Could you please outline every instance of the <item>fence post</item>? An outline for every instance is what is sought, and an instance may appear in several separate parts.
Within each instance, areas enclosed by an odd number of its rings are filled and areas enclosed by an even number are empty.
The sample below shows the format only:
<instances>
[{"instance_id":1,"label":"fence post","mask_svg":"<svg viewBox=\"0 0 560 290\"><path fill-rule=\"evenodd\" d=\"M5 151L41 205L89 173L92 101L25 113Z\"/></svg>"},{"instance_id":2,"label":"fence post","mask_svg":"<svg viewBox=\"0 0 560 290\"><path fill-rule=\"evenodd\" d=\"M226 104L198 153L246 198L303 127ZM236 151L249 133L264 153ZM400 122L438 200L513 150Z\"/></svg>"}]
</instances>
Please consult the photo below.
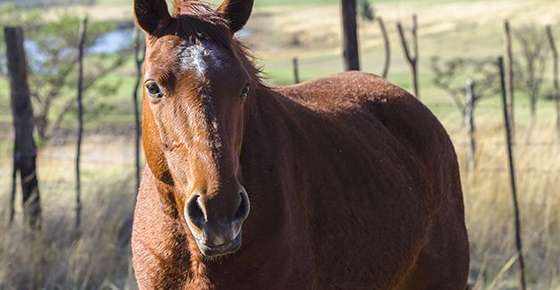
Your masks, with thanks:
<instances>
[{"instance_id":1,"label":"fence post","mask_svg":"<svg viewBox=\"0 0 560 290\"><path fill-rule=\"evenodd\" d=\"M81 212L82 208L81 199L81 169L80 165L81 161L81 153L83 133L83 93L83 66L84 68L83 60L85 52L88 19L86 16L81 22L79 35L78 56L78 68L77 91L78 124L75 166L76 189L75 212L75 228L79 230L81 223Z\"/></svg>"},{"instance_id":2,"label":"fence post","mask_svg":"<svg viewBox=\"0 0 560 290\"><path fill-rule=\"evenodd\" d=\"M412 17L412 51L411 51L407 40L404 31L402 24L399 21L397 24L397 28L399 35L404 54L407 61L411 70L411 80L413 88L414 93L417 98L420 98L418 78L418 60L419 54L418 50L417 21L417 16L415 13Z\"/></svg>"},{"instance_id":3,"label":"fence post","mask_svg":"<svg viewBox=\"0 0 560 290\"><path fill-rule=\"evenodd\" d=\"M37 151L33 136L34 127L33 118L33 111L30 96L30 92L27 80L27 62L23 44L24 40L24 36L21 27L5 27L5 39L7 52L8 70L10 78L11 98L11 107L15 134L13 163L14 161L14 175L20 174L20 180L22 191L22 197L24 217L26 221L32 228L39 229L41 225L41 215L40 194L37 175L36 164Z\"/></svg>"},{"instance_id":4,"label":"fence post","mask_svg":"<svg viewBox=\"0 0 560 290\"><path fill-rule=\"evenodd\" d=\"M506 139L510 180L514 215L515 237L519 265L520 277L520 290L526 290L525 267L522 242L521 231L520 211L519 207L516 183L515 166L513 154L512 143L511 136L512 138L512 133L509 114L507 104L507 97L505 81L504 62L502 57L498 57L498 64L500 72L500 76L502 96L502 103L506 135Z\"/></svg>"},{"instance_id":5,"label":"fence post","mask_svg":"<svg viewBox=\"0 0 560 290\"><path fill-rule=\"evenodd\" d=\"M506 82L507 86L507 97L508 115L510 116L512 133L512 139L515 139L515 121L514 98L514 82L513 59L513 51L512 36L509 21L504 21L504 26L506 45L506 56L507 78Z\"/></svg>"},{"instance_id":6,"label":"fence post","mask_svg":"<svg viewBox=\"0 0 560 290\"><path fill-rule=\"evenodd\" d=\"M475 167L476 163L476 128L475 124L474 115L476 103L475 87L475 83L472 79L467 82L466 89L465 123L467 127L469 138L469 149L468 154L469 170L473 171Z\"/></svg>"},{"instance_id":7,"label":"fence post","mask_svg":"<svg viewBox=\"0 0 560 290\"><path fill-rule=\"evenodd\" d=\"M356 0L342 0L342 11L343 33L343 51L345 70L360 70L359 51L357 29L356 2Z\"/></svg>"},{"instance_id":8,"label":"fence post","mask_svg":"<svg viewBox=\"0 0 560 290\"><path fill-rule=\"evenodd\" d=\"M556 128L560 137L560 94L559 65L560 65L559 60L559 56L551 26L547 24L546 28L546 32L552 52L553 58L553 76L554 96L556 107Z\"/></svg>"},{"instance_id":9,"label":"fence post","mask_svg":"<svg viewBox=\"0 0 560 290\"><path fill-rule=\"evenodd\" d=\"M135 40L134 51L136 71L136 78L132 96L133 105L134 111L135 123L135 168L136 186L135 190L138 190L140 186L141 165L140 146L141 131L140 118L140 109L139 105L140 91L140 87L142 79L142 67L145 57L145 45L142 44L142 34L137 27L135 30Z\"/></svg>"},{"instance_id":10,"label":"fence post","mask_svg":"<svg viewBox=\"0 0 560 290\"><path fill-rule=\"evenodd\" d=\"M299 69L299 61L297 57L294 57L292 61L293 65L294 80L295 84L301 83L300 82Z\"/></svg>"},{"instance_id":11,"label":"fence post","mask_svg":"<svg viewBox=\"0 0 560 290\"><path fill-rule=\"evenodd\" d=\"M382 74L383 78L387 78L390 66L391 58L391 54L390 39L389 39L383 19L381 17L377 17L377 21L379 25L382 35L384 43L385 57L384 66Z\"/></svg>"}]
</instances>

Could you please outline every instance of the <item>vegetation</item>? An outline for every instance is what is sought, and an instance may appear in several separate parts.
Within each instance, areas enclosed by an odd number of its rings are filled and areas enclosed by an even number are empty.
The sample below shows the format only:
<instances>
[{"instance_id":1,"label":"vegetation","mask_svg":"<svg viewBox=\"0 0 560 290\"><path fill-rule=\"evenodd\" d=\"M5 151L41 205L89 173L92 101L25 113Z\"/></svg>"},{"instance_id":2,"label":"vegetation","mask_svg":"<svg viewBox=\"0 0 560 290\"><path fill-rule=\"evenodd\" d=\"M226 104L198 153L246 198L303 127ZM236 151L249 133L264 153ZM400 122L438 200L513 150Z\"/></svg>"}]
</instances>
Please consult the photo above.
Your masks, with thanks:
<instances>
[{"instance_id":1,"label":"vegetation","mask_svg":"<svg viewBox=\"0 0 560 290\"><path fill-rule=\"evenodd\" d=\"M86 65L87 77L96 81L86 96L93 104L88 104L85 110L95 113L87 120L84 154L84 226L80 237L72 232L73 177L66 174L72 165L70 139L57 137L41 149L39 160L39 180L42 186L45 231L34 240L26 241L31 234L24 232L18 223L9 229L1 223L0 232L6 233L0 241L0 289L134 289L129 264L129 250L126 239L134 197L133 172L132 115L131 96L134 72L131 54L89 54ZM375 14L384 17L392 43L397 44L396 21L409 19L413 12L419 16L420 84L424 103L440 118L451 135L462 164L466 164L467 136L462 127L463 117L446 86L462 101L464 85L469 77L490 87L477 92L482 96L476 108L477 138L477 166L471 171L461 166L472 257L471 281L476 285L475 289L516 289L513 230L500 101L492 84L495 78L492 63L504 51L502 19L509 18L516 29L539 19L559 19L560 10L551 9L551 1L537 0L515 3L511 1L385 0L373 1ZM559 145L554 126L555 110L550 100L542 97L550 88L549 68L545 68L540 83L537 121L528 142L524 142L529 131L531 98L520 81L516 95L516 156L523 228L530 289L560 290L560 248L556 245L560 237L560 217L554 209L560 208ZM257 9L244 39L254 49L271 85L293 83L291 58L299 56L301 79L307 80L342 71L339 39L338 0L257 0ZM36 38L43 48L52 51L55 44L68 48L59 58L70 61L55 69L59 72L71 66L78 33L77 17L60 8L41 16L29 9L24 13L13 7L3 6L1 23L42 23L25 28L29 38ZM116 24L105 21L132 21L119 15L129 15L130 0L98 0L98 6L88 7L91 18L99 23L90 36L90 49L105 32L115 29ZM359 24L363 66L365 71L379 73L383 65L383 46L377 26L362 19ZM388 80L405 88L410 88L408 68L398 45L393 45L393 60ZM73 72L69 70L48 117L52 123L65 104L75 97ZM0 127L10 127L8 92L5 79L0 76ZM8 172L11 138L6 130L0 130L0 172ZM434 81L438 74L431 68L434 57L438 58L439 74L450 78L451 67L457 72L440 87ZM8 200L9 174L0 174L0 200ZM50 83L44 87L32 79L38 95L45 96L55 87ZM71 129L73 125L71 109L61 127ZM514 55L521 61L523 48L516 39ZM39 78L49 74L34 69L32 78ZM115 70L104 72L101 67L111 67L113 63L121 63ZM56 44L47 39L48 33L57 35ZM5 216L7 208L0 205L0 216ZM535 25L540 32L543 22ZM560 29L554 29L559 40ZM86 11L73 7L79 13Z\"/></svg>"},{"instance_id":2,"label":"vegetation","mask_svg":"<svg viewBox=\"0 0 560 290\"><path fill-rule=\"evenodd\" d=\"M515 31L514 35L522 52L518 65L517 74L520 78L523 85L517 86L528 94L530 101L531 119L536 118L536 105L540 96L542 86L545 80L544 76L546 71L546 65L548 61L549 51L549 45L543 28L534 25L527 25Z\"/></svg>"},{"instance_id":3,"label":"vegetation","mask_svg":"<svg viewBox=\"0 0 560 290\"><path fill-rule=\"evenodd\" d=\"M41 143L45 143L61 126L66 117L76 112L76 94L78 29L81 18L68 14L59 15L53 22L42 19L42 15L33 10L27 13L12 13L7 15L15 15L20 19L12 19L8 16L1 24L20 25L24 27L27 44L29 71L29 79L34 109L35 124ZM127 43L110 52L95 52L95 47L104 36L115 29L114 24L103 22L94 22L89 25L86 49L94 54L87 57L84 91L87 96L85 104L88 108L86 117L92 118L102 113L106 114L111 108L102 100L115 94L120 86L120 82L99 82L102 77L117 70L124 64L127 57L126 53ZM14 6L7 6L3 8L9 12Z\"/></svg>"}]
</instances>

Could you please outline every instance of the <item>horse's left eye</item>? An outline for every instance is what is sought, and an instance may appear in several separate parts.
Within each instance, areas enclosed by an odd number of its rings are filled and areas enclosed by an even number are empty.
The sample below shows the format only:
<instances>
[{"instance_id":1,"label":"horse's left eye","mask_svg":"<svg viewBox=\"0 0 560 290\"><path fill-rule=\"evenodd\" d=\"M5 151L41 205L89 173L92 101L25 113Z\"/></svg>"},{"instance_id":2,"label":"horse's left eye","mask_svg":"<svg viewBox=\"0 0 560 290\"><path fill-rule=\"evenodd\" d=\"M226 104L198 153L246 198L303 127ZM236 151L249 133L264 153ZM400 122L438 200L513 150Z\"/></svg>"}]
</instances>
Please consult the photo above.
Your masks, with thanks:
<instances>
[{"instance_id":1,"label":"horse's left eye","mask_svg":"<svg viewBox=\"0 0 560 290\"><path fill-rule=\"evenodd\" d=\"M160 88L158 84L154 81L152 80L148 80L145 84L145 86L151 98L158 99L162 97L163 97L163 93Z\"/></svg>"},{"instance_id":2,"label":"horse's left eye","mask_svg":"<svg viewBox=\"0 0 560 290\"><path fill-rule=\"evenodd\" d=\"M250 86L248 83L243 89L240 96L243 100L247 98L249 94L250 90Z\"/></svg>"}]
</instances>

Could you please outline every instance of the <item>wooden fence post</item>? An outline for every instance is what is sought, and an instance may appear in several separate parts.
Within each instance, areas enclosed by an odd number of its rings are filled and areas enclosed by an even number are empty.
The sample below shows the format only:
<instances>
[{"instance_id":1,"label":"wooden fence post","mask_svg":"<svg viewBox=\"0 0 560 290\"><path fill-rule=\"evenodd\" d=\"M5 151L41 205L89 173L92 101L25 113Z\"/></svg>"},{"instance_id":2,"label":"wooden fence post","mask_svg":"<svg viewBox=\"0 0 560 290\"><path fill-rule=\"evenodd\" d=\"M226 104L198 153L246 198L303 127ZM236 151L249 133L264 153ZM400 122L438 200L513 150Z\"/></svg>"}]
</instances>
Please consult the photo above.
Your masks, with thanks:
<instances>
[{"instance_id":1,"label":"wooden fence post","mask_svg":"<svg viewBox=\"0 0 560 290\"><path fill-rule=\"evenodd\" d=\"M137 27L135 28L134 35L135 40L134 51L136 71L136 78L132 96L135 120L135 168L136 186L135 190L138 190L140 186L141 172L141 162L140 145L141 139L140 108L139 104L140 94L140 87L142 79L142 67L144 62L145 56L145 46L142 42L142 34Z\"/></svg>"},{"instance_id":2,"label":"wooden fence post","mask_svg":"<svg viewBox=\"0 0 560 290\"><path fill-rule=\"evenodd\" d=\"M556 107L556 128L560 137L560 92L559 67L560 65L559 60L559 56L551 26L547 24L546 31L551 49L553 57L553 76L554 96Z\"/></svg>"},{"instance_id":3,"label":"wooden fence post","mask_svg":"<svg viewBox=\"0 0 560 290\"><path fill-rule=\"evenodd\" d=\"M391 58L391 54L390 39L389 39L383 19L381 17L377 17L377 21L379 25L382 35L384 43L385 57L384 66L382 74L383 78L387 78L390 66Z\"/></svg>"},{"instance_id":4,"label":"wooden fence post","mask_svg":"<svg viewBox=\"0 0 560 290\"><path fill-rule=\"evenodd\" d=\"M476 103L475 87L475 83L472 79L467 82L466 89L465 116L465 123L467 127L469 138L469 142L468 159L469 165L468 167L470 171L474 170L476 163L476 128L475 124L474 115Z\"/></svg>"},{"instance_id":5,"label":"wooden fence post","mask_svg":"<svg viewBox=\"0 0 560 290\"><path fill-rule=\"evenodd\" d=\"M41 213L40 194L37 175L36 164L37 149L33 137L34 126L32 105L30 97L30 92L27 80L27 62L24 47L24 36L21 27L5 27L6 54L8 63L8 70L10 79L11 97L11 105L15 135L13 160L14 164L14 173L16 176L19 171L22 193L22 197L24 218L31 227L37 229L41 228Z\"/></svg>"},{"instance_id":6,"label":"wooden fence post","mask_svg":"<svg viewBox=\"0 0 560 290\"><path fill-rule=\"evenodd\" d=\"M405 57L410 67L411 71L411 80L413 88L414 93L417 98L420 98L419 86L418 73L418 59L419 55L418 48L418 40L417 31L418 27L417 20L417 15L413 15L412 18L412 51L411 51L402 26L400 22L397 23L397 28Z\"/></svg>"},{"instance_id":7,"label":"wooden fence post","mask_svg":"<svg viewBox=\"0 0 560 290\"><path fill-rule=\"evenodd\" d=\"M521 232L520 210L519 207L516 182L515 167L512 144L512 133L509 114L507 104L507 97L505 79L505 75L504 62L502 57L498 57L498 64L500 72L500 76L502 96L502 103L506 135L506 139L510 180L513 208L515 232L515 238L519 267L520 290L526 290L525 265L523 253L523 248Z\"/></svg>"},{"instance_id":8,"label":"wooden fence post","mask_svg":"<svg viewBox=\"0 0 560 290\"><path fill-rule=\"evenodd\" d=\"M506 56L507 78L506 84L507 86L507 99L508 113L510 117L512 129L512 139L515 140L515 121L514 98L514 80L513 47L511 30L509 22L507 19L504 23L504 27L506 44Z\"/></svg>"},{"instance_id":9,"label":"wooden fence post","mask_svg":"<svg viewBox=\"0 0 560 290\"><path fill-rule=\"evenodd\" d=\"M299 68L299 61L297 57L294 57L292 61L293 65L294 81L295 85L296 84L300 83Z\"/></svg>"},{"instance_id":10,"label":"wooden fence post","mask_svg":"<svg viewBox=\"0 0 560 290\"><path fill-rule=\"evenodd\" d=\"M17 165L15 161L15 158L13 158L12 163L12 170L11 183L10 194L9 215L9 219L8 224L11 226L13 223L15 216L15 205L17 181L17 172L18 174Z\"/></svg>"},{"instance_id":11,"label":"wooden fence post","mask_svg":"<svg viewBox=\"0 0 560 290\"><path fill-rule=\"evenodd\" d=\"M84 85L83 74L84 66L83 62L86 42L88 18L86 16L81 22L79 35L78 56L78 69L77 92L78 123L75 168L76 187L75 214L75 228L79 230L81 223L81 212L82 208L81 197L81 169L80 165L81 161L81 153L84 123L83 118L84 111L83 110L83 83Z\"/></svg>"},{"instance_id":12,"label":"wooden fence post","mask_svg":"<svg viewBox=\"0 0 560 290\"><path fill-rule=\"evenodd\" d=\"M360 70L359 49L358 42L357 27L356 4L356 0L342 0L342 11L343 33L342 35L343 39L343 51L345 70Z\"/></svg>"}]
</instances>

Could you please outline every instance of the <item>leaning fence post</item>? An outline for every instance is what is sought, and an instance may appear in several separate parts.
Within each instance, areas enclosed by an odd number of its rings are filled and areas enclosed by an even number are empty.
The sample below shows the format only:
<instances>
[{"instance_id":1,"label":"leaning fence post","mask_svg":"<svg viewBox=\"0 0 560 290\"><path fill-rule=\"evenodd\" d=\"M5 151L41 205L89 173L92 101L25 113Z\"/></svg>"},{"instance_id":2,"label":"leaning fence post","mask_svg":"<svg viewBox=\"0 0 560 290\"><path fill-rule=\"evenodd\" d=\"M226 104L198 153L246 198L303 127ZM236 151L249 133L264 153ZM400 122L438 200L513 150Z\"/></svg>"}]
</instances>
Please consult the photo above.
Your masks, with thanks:
<instances>
[{"instance_id":1,"label":"leaning fence post","mask_svg":"<svg viewBox=\"0 0 560 290\"><path fill-rule=\"evenodd\" d=\"M384 43L385 56L383 72L382 73L383 78L387 78L390 66L391 58L391 54L390 39L389 39L383 19L381 17L377 17L377 21L379 25L382 35Z\"/></svg>"},{"instance_id":2,"label":"leaning fence post","mask_svg":"<svg viewBox=\"0 0 560 290\"><path fill-rule=\"evenodd\" d=\"M509 112L507 113L510 117L512 129L512 139L515 139L515 111L514 104L515 106L514 97L514 85L513 52L512 36L509 21L506 20L504 23L504 27L506 44L506 56L507 78L507 103Z\"/></svg>"},{"instance_id":3,"label":"leaning fence post","mask_svg":"<svg viewBox=\"0 0 560 290\"><path fill-rule=\"evenodd\" d=\"M556 45L554 37L551 26L547 24L546 28L546 32L552 52L553 58L553 76L554 96L556 107L556 128L560 137L560 94L559 65L560 65L559 60L559 54Z\"/></svg>"},{"instance_id":4,"label":"leaning fence post","mask_svg":"<svg viewBox=\"0 0 560 290\"><path fill-rule=\"evenodd\" d=\"M86 16L82 21L80 26L78 52L78 69L77 92L78 123L75 168L76 187L75 214L75 228L79 230L81 223L81 212L82 208L81 199L81 170L80 166L81 160L81 153L84 123L83 118L83 86L84 82L83 77L83 70L84 66L83 61L85 50L87 31L88 18Z\"/></svg>"},{"instance_id":5,"label":"leaning fence post","mask_svg":"<svg viewBox=\"0 0 560 290\"><path fill-rule=\"evenodd\" d=\"M136 78L132 96L133 105L135 121L135 163L136 191L140 186L140 173L141 169L140 154L140 146L141 128L140 121L139 94L139 90L142 79L142 67L145 57L145 45L142 44L142 34L137 27L135 29L134 34L135 41L134 48L134 52L136 71Z\"/></svg>"},{"instance_id":6,"label":"leaning fence post","mask_svg":"<svg viewBox=\"0 0 560 290\"><path fill-rule=\"evenodd\" d=\"M30 97L30 92L27 80L27 62L24 47L24 37L21 27L5 27L6 54L7 58L11 92L11 108L15 135L13 159L14 165L14 176L19 172L22 191L22 195L24 218L31 227L38 229L41 225L41 215L40 194L37 175L36 164L37 151L33 136L34 127L32 103ZM15 195L15 188L12 190Z\"/></svg>"},{"instance_id":7,"label":"leaning fence post","mask_svg":"<svg viewBox=\"0 0 560 290\"><path fill-rule=\"evenodd\" d=\"M466 95L465 118L465 123L467 127L469 138L469 147L468 154L469 170L474 170L476 163L476 137L475 135L476 129L474 117L475 105L476 105L475 84L474 80L468 80L466 87Z\"/></svg>"},{"instance_id":8,"label":"leaning fence post","mask_svg":"<svg viewBox=\"0 0 560 290\"><path fill-rule=\"evenodd\" d=\"M296 84L300 83L299 66L299 61L297 57L294 57L292 61L293 65L293 69L294 79L295 84Z\"/></svg>"},{"instance_id":9,"label":"leaning fence post","mask_svg":"<svg viewBox=\"0 0 560 290\"><path fill-rule=\"evenodd\" d=\"M419 88L418 71L418 60L419 54L418 50L417 20L417 16L415 13L412 17L412 52L407 41L402 24L399 21L397 24L397 28L404 54L407 61L409 65L411 72L411 80L413 88L414 93L417 98L420 98Z\"/></svg>"},{"instance_id":10,"label":"leaning fence post","mask_svg":"<svg viewBox=\"0 0 560 290\"><path fill-rule=\"evenodd\" d=\"M502 103L505 128L509 170L514 215L515 237L520 275L520 290L526 290L525 268L521 232L520 212L517 193L515 168L512 145L512 133L509 114L507 104L507 99L504 66L503 57L498 57L498 64L500 72L501 89L502 97Z\"/></svg>"}]
</instances>

